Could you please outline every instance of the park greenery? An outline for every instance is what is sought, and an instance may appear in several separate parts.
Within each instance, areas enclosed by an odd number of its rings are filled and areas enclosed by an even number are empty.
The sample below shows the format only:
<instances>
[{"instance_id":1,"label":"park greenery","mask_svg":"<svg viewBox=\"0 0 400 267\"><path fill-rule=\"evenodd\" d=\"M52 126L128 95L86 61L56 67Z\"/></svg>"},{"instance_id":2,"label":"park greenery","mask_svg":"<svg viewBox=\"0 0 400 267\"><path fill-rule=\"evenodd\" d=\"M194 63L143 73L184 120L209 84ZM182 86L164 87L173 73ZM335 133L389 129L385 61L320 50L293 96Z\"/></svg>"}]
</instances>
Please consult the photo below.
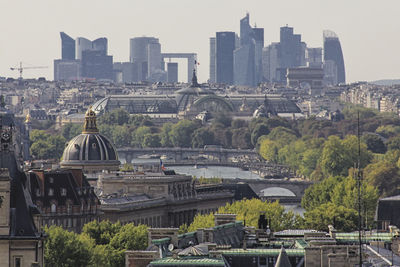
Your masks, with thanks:
<instances>
[{"instance_id":1,"label":"park greenery","mask_svg":"<svg viewBox=\"0 0 400 267\"><path fill-rule=\"evenodd\" d=\"M75 267L98 266L125 266L125 257L124 252L127 250L144 250L147 246L148 242L147 238L147 226L143 225L136 226L131 223L123 225L116 223L113 224L108 221L92 221L85 225L81 234L77 234L66 230L59 226L52 226L45 229L47 236L44 255L46 266Z\"/></svg>"},{"instance_id":2,"label":"park greenery","mask_svg":"<svg viewBox=\"0 0 400 267\"><path fill-rule=\"evenodd\" d=\"M276 229L286 226L326 230L328 224L333 224L339 230L345 231L355 229L357 224L357 192L358 162L362 171L364 222L367 227L372 227L373 216L378 198L399 194L400 170L400 118L394 114L380 113L374 110L360 107L350 106L343 110L340 120L324 120L312 116L304 119L288 120L278 117L265 118L261 117L247 121L235 119L224 113L213 114L214 118L210 123L204 124L196 120L182 120L176 123L155 124L153 120L147 116L137 115L131 116L121 108L104 114L98 118L98 127L101 133L110 138L117 147L133 146L138 147L203 147L207 145L219 145L225 148L248 149L256 149L262 158L270 162L289 166L298 176L315 181L315 184L307 189L301 203L305 210L303 219L277 212L277 221L272 226ZM36 159L60 158L66 142L81 132L81 125L67 124L57 132L53 129L36 129L31 132L31 152ZM251 213L243 205L243 210L235 207L221 209L221 211L234 212L251 224L255 220L249 217ZM267 207L252 202L255 210L266 210L272 203L266 203ZM195 220L204 220L206 226L211 223L212 215L208 217L197 216ZM131 170L130 166L123 166L127 171ZM193 230L194 226L190 225L186 230ZM361 137L358 141L358 130ZM358 129L358 115L360 119Z\"/></svg>"}]
</instances>

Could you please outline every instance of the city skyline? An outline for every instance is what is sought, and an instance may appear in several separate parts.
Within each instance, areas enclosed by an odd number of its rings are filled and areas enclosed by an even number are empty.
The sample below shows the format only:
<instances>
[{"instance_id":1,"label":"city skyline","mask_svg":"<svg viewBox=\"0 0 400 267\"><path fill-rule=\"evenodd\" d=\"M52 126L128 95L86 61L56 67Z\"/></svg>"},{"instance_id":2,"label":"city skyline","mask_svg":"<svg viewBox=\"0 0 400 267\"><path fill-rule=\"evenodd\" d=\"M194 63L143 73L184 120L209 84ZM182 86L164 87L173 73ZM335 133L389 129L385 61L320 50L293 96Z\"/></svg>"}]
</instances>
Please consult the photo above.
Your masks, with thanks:
<instances>
[{"instance_id":1,"label":"city skyline","mask_svg":"<svg viewBox=\"0 0 400 267\"><path fill-rule=\"evenodd\" d=\"M105 37L110 41L108 45L109 55L114 56L114 62L129 62L129 39L144 36L153 36L159 39L163 46L163 52L194 52L198 54L199 68L199 82L205 82L209 77L209 37L214 36L216 31L229 31L240 32L239 20L248 12L251 16L250 25L265 28L265 36L264 47L279 40L279 28L287 24L300 34L309 47L323 47L322 32L327 29L336 32L341 42L346 68L346 82L352 82L361 80L392 79L400 78L400 53L395 45L398 41L397 30L400 24L396 19L395 12L400 6L396 1L387 1L385 6L374 2L357 0L350 3L342 0L323 4L316 0L311 0L306 3L299 3L292 1L271 4L254 1L243 3L239 1L203 1L199 2L178 0L164 1L150 1L143 3L121 0L117 5L110 5L105 1L58 1L57 3L46 0L40 0L33 3L26 1L16 3L9 1L4 5L8 11L0 19L0 30L3 34L3 40L0 44L0 76L17 78L19 74L9 70L21 62L35 66L49 66L49 69L27 70L22 76L26 78L43 76L48 79L53 80L53 59L61 57L61 44L59 32L63 31L72 37L84 36L89 39ZM180 80L186 80L184 61L178 61L181 67L179 68Z\"/></svg>"}]
</instances>

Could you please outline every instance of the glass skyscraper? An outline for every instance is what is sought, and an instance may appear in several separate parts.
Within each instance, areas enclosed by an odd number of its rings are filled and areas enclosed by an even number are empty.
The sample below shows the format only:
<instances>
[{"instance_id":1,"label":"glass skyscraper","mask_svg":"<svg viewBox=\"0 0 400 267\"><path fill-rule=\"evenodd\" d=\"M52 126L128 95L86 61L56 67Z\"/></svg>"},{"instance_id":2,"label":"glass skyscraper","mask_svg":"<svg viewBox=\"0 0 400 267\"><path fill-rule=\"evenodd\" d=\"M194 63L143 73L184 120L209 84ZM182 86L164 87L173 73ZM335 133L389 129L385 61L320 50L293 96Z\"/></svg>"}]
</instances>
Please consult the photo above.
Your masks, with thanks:
<instances>
[{"instance_id":1,"label":"glass skyscraper","mask_svg":"<svg viewBox=\"0 0 400 267\"><path fill-rule=\"evenodd\" d=\"M233 84L234 80L234 70L233 72L234 65L234 61L235 39L235 32L217 32L216 35L216 82L218 83Z\"/></svg>"},{"instance_id":2,"label":"glass skyscraper","mask_svg":"<svg viewBox=\"0 0 400 267\"><path fill-rule=\"evenodd\" d=\"M335 63L336 67L337 79L334 79L339 83L344 83L346 82L345 75L345 69L343 55L340 42L338 36L332 31L326 30L323 32L324 48L324 60L325 62L329 62L331 61Z\"/></svg>"},{"instance_id":3,"label":"glass skyscraper","mask_svg":"<svg viewBox=\"0 0 400 267\"><path fill-rule=\"evenodd\" d=\"M64 32L60 32L61 41L62 53L62 60L75 60L75 40L69 36L65 33Z\"/></svg>"}]
</instances>

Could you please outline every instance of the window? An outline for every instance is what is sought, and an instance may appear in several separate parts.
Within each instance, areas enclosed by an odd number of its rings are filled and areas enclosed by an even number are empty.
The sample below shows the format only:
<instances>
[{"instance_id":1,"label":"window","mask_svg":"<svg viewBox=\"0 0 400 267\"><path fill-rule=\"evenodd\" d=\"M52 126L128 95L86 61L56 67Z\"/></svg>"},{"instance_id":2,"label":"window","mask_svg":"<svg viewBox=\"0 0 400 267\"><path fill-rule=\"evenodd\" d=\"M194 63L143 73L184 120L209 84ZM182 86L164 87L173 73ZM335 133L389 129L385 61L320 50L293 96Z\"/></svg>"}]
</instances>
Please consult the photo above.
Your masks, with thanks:
<instances>
[{"instance_id":1,"label":"window","mask_svg":"<svg viewBox=\"0 0 400 267\"><path fill-rule=\"evenodd\" d=\"M61 190L61 196L66 196L67 194L67 189L65 188L61 188L60 192Z\"/></svg>"},{"instance_id":2,"label":"window","mask_svg":"<svg viewBox=\"0 0 400 267\"><path fill-rule=\"evenodd\" d=\"M51 205L51 212L54 213L56 212L56 204L54 203L52 204Z\"/></svg>"},{"instance_id":3,"label":"window","mask_svg":"<svg viewBox=\"0 0 400 267\"><path fill-rule=\"evenodd\" d=\"M21 267L22 265L22 256L16 256L14 259L14 266L17 267Z\"/></svg>"},{"instance_id":4,"label":"window","mask_svg":"<svg viewBox=\"0 0 400 267\"><path fill-rule=\"evenodd\" d=\"M48 195L49 196L53 196L54 194L54 189L53 188L49 188Z\"/></svg>"},{"instance_id":5,"label":"window","mask_svg":"<svg viewBox=\"0 0 400 267\"><path fill-rule=\"evenodd\" d=\"M40 188L37 188L36 191L36 196L39 197L41 196Z\"/></svg>"},{"instance_id":6,"label":"window","mask_svg":"<svg viewBox=\"0 0 400 267\"><path fill-rule=\"evenodd\" d=\"M53 177L49 177L49 183L54 183L54 178Z\"/></svg>"}]
</instances>

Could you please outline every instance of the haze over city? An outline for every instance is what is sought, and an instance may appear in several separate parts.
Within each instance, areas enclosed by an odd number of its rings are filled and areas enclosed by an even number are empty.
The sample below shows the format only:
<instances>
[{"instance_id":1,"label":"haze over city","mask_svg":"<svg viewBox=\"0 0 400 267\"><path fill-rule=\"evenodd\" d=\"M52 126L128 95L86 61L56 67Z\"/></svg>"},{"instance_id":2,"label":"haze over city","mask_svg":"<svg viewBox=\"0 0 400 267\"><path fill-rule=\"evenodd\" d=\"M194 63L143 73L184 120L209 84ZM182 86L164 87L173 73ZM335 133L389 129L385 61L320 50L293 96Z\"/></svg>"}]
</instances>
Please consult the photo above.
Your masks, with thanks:
<instances>
[{"instance_id":1,"label":"haze over city","mask_svg":"<svg viewBox=\"0 0 400 267\"><path fill-rule=\"evenodd\" d=\"M397 0L389 0L384 3L373 1L346 1L322 2L317 0L301 1L230 1L226 0L216 1L184 1L180 0L160 1L115 1L111 3L103 0L93 1L62 1L39 0L37 1L6 1L2 6L3 13L0 19L0 29L3 35L0 45L0 76L9 77L18 77L18 73L9 70L21 61L28 66L50 66L46 69L30 70L23 73L25 78L44 76L48 79L53 80L53 60L61 56L61 45L59 32L63 31L74 37L85 37L92 40L101 37L108 38L109 54L114 56L114 61L129 61L129 38L144 36L153 36L160 39L163 52L197 52L199 65L198 70L199 81L205 82L209 77L209 37L215 36L216 31L232 31L239 32L239 20L249 11L251 25L265 28L265 45L279 41L279 27L286 25L293 27L295 32L302 35L302 40L310 47L322 47L322 31L328 29L336 32L341 42L346 68L346 83L363 80L392 79L400 77L400 52L398 48L399 39L398 30L400 26L396 13L400 6ZM185 67L180 67L179 80L185 82Z\"/></svg>"}]
</instances>

